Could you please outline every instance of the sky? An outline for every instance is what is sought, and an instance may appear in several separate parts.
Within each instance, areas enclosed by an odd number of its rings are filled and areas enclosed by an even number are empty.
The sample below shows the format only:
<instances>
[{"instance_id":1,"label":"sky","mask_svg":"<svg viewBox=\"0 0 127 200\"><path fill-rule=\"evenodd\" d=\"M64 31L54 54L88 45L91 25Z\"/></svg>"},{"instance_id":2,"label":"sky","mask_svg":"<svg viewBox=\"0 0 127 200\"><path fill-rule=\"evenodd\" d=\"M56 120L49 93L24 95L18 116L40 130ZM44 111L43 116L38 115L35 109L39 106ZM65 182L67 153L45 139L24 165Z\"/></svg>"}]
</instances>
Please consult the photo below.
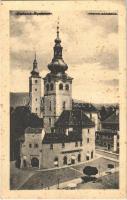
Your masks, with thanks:
<instances>
[{"instance_id":1,"label":"sky","mask_svg":"<svg viewBox=\"0 0 127 200\"><path fill-rule=\"evenodd\" d=\"M53 57L53 52L54 40L56 37L57 18L60 17L60 37L62 41L61 45L63 46L63 58L68 67L67 73L73 78L73 85L72 98L94 103L117 103L119 99L118 81L119 77L118 64L119 61L118 56L118 15L88 15L86 11L82 10L76 11L61 11L53 12L52 15L30 16L16 16L12 11L10 15L10 55L11 63L10 61L11 69L11 92L29 92L29 78L35 53L36 50L39 71L41 76L44 77L49 71L47 66L51 61ZM42 81L42 96L43 94L43 79Z\"/></svg>"}]
</instances>

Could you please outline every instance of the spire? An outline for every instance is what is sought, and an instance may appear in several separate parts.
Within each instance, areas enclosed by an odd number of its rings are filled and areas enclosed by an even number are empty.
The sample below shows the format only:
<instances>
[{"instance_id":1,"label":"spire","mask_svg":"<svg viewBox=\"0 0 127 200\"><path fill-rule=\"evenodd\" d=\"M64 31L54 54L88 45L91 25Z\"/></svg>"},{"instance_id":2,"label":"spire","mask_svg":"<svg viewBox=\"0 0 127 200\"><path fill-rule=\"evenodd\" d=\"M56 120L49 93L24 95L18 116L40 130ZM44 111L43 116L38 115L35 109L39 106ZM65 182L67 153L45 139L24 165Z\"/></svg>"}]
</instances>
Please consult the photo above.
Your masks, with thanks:
<instances>
[{"instance_id":1,"label":"spire","mask_svg":"<svg viewBox=\"0 0 127 200\"><path fill-rule=\"evenodd\" d=\"M59 18L58 16L57 28L57 39L59 39Z\"/></svg>"},{"instance_id":2,"label":"spire","mask_svg":"<svg viewBox=\"0 0 127 200\"><path fill-rule=\"evenodd\" d=\"M57 28L57 36L55 40L54 52L54 56L51 63L48 65L48 67L51 72L56 74L57 73L64 73L65 71L66 69L67 71L68 67L66 63L64 63L64 61L62 57L62 51L63 47L61 45L61 40L59 36L59 19L58 17Z\"/></svg>"},{"instance_id":3,"label":"spire","mask_svg":"<svg viewBox=\"0 0 127 200\"><path fill-rule=\"evenodd\" d=\"M31 71L31 75L34 76L39 76L38 66L36 65L38 65L36 57L36 51L35 53L35 57L33 63L33 70Z\"/></svg>"}]
</instances>

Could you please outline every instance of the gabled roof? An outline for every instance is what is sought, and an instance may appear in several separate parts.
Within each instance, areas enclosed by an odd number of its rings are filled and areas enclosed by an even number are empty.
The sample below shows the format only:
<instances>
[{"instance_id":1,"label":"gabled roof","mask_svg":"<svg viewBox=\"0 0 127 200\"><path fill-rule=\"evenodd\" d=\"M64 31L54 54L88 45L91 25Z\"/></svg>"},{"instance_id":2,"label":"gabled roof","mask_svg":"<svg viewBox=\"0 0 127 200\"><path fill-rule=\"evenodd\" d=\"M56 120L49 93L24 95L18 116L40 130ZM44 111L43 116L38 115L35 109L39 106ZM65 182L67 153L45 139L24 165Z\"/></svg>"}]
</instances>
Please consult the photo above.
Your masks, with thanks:
<instances>
[{"instance_id":1,"label":"gabled roof","mask_svg":"<svg viewBox=\"0 0 127 200\"><path fill-rule=\"evenodd\" d=\"M112 123L113 124L119 124L119 114L115 114L117 113L115 111L114 113L104 120L102 123L107 124L111 123L110 124Z\"/></svg>"},{"instance_id":2,"label":"gabled roof","mask_svg":"<svg viewBox=\"0 0 127 200\"><path fill-rule=\"evenodd\" d=\"M74 110L64 110L61 115L58 119L55 124L56 127L74 127L78 126L76 127L88 128L93 127L95 126L94 122L93 122L86 116L84 112L78 109Z\"/></svg>"},{"instance_id":3,"label":"gabled roof","mask_svg":"<svg viewBox=\"0 0 127 200\"><path fill-rule=\"evenodd\" d=\"M79 101L79 102L75 100L73 100L73 109L80 109L85 112L92 112L97 113L98 112L96 108L94 108L96 107L92 105L94 104L89 103L85 103L84 101L84 103Z\"/></svg>"}]
</instances>

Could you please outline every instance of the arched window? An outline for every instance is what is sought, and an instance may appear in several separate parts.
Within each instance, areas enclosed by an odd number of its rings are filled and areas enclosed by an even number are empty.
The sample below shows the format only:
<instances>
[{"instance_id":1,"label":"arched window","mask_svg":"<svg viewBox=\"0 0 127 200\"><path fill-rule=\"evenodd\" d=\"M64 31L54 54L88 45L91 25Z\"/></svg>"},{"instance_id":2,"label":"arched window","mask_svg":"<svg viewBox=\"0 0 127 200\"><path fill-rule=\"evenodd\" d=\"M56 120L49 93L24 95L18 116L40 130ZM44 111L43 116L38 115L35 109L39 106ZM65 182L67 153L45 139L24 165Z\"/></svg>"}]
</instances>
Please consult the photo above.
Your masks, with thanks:
<instances>
[{"instance_id":1,"label":"arched window","mask_svg":"<svg viewBox=\"0 0 127 200\"><path fill-rule=\"evenodd\" d=\"M69 85L67 84L66 83L65 88L68 92L69 88Z\"/></svg>"},{"instance_id":2,"label":"arched window","mask_svg":"<svg viewBox=\"0 0 127 200\"><path fill-rule=\"evenodd\" d=\"M54 166L58 166L58 157L55 157L54 160Z\"/></svg>"},{"instance_id":3,"label":"arched window","mask_svg":"<svg viewBox=\"0 0 127 200\"><path fill-rule=\"evenodd\" d=\"M46 90L49 91L49 84L46 85Z\"/></svg>"},{"instance_id":4,"label":"arched window","mask_svg":"<svg viewBox=\"0 0 127 200\"><path fill-rule=\"evenodd\" d=\"M50 85L50 90L53 90L54 86L52 82Z\"/></svg>"},{"instance_id":5,"label":"arched window","mask_svg":"<svg viewBox=\"0 0 127 200\"><path fill-rule=\"evenodd\" d=\"M61 82L59 85L59 89L62 90L63 90L63 84Z\"/></svg>"},{"instance_id":6,"label":"arched window","mask_svg":"<svg viewBox=\"0 0 127 200\"><path fill-rule=\"evenodd\" d=\"M55 156L54 161L58 161L58 157L56 157Z\"/></svg>"}]
</instances>

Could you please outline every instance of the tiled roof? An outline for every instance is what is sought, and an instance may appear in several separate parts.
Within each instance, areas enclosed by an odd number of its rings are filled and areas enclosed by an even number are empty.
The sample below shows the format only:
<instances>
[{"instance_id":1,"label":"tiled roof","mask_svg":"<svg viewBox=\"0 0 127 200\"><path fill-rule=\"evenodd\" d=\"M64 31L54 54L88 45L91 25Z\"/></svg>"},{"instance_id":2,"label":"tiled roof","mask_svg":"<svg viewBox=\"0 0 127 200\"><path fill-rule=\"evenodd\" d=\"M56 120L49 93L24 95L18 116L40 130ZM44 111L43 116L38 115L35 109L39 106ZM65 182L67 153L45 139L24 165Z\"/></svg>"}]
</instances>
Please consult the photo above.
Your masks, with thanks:
<instances>
[{"instance_id":1,"label":"tiled roof","mask_svg":"<svg viewBox=\"0 0 127 200\"><path fill-rule=\"evenodd\" d=\"M58 119L55 124L57 128L58 127L77 127L75 126L79 127L88 128L93 127L95 126L94 122L93 122L86 116L84 112L78 109L74 110L71 110L73 111L67 110L63 111L61 115Z\"/></svg>"},{"instance_id":2,"label":"tiled roof","mask_svg":"<svg viewBox=\"0 0 127 200\"><path fill-rule=\"evenodd\" d=\"M108 123L112 124L110 123L115 124L119 124L119 114L116 114L115 112L107 118L101 123L106 124L110 124Z\"/></svg>"},{"instance_id":3,"label":"tiled roof","mask_svg":"<svg viewBox=\"0 0 127 200\"><path fill-rule=\"evenodd\" d=\"M60 143L68 143L73 142L80 141L82 140L82 136L80 132L76 133L72 132L71 131L68 135L60 133L59 134L53 133L46 133L42 142L43 144L47 144Z\"/></svg>"},{"instance_id":4,"label":"tiled roof","mask_svg":"<svg viewBox=\"0 0 127 200\"><path fill-rule=\"evenodd\" d=\"M90 103L80 103L79 101L79 103L74 100L73 101L73 109L80 109L85 112L92 112L97 113L98 112L96 108Z\"/></svg>"},{"instance_id":5,"label":"tiled roof","mask_svg":"<svg viewBox=\"0 0 127 200\"><path fill-rule=\"evenodd\" d=\"M42 132L42 128L34 128L28 127L25 129L25 133L30 134L34 133L37 134L41 134Z\"/></svg>"}]
</instances>

